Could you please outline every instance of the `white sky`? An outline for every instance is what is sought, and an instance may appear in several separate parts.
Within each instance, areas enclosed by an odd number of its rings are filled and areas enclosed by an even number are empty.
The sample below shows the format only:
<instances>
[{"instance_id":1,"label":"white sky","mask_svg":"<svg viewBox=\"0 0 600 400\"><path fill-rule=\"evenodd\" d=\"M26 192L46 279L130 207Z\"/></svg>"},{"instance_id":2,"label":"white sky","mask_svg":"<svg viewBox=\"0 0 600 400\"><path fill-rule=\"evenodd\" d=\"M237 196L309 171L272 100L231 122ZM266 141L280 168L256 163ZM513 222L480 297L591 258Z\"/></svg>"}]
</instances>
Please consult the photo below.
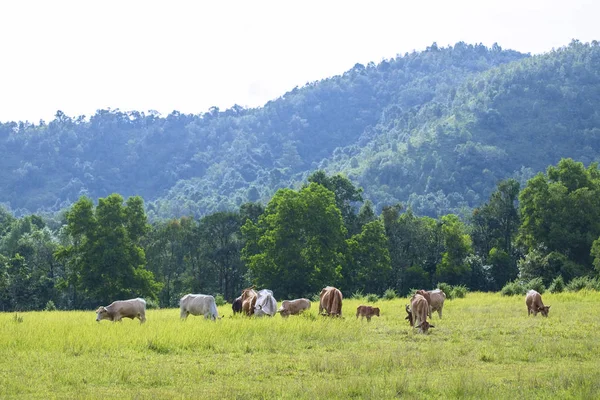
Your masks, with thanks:
<instances>
[{"instance_id":1,"label":"white sky","mask_svg":"<svg viewBox=\"0 0 600 400\"><path fill-rule=\"evenodd\" d=\"M165 115L174 110L198 114L215 105L223 110L235 104L250 107L261 106L296 86L342 73L357 63L377 62L414 50L421 51L434 42L444 47L460 41L489 46L496 42L503 48L536 54L567 45L573 39L588 42L600 39L600 0L482 0L312 1L221 1L53 0L9 0L0 4L0 121L51 121L58 109L70 116L91 115L101 108L144 111L156 110Z\"/></svg>"}]
</instances>

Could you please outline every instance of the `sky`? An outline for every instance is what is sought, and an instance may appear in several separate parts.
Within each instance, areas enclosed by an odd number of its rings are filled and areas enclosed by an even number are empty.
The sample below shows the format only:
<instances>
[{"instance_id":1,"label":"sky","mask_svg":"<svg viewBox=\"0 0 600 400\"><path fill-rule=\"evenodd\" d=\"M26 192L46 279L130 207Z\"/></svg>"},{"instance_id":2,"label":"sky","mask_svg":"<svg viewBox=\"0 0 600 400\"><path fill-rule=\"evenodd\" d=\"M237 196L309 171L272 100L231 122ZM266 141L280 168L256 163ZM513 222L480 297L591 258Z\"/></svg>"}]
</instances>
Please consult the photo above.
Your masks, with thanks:
<instances>
[{"instance_id":1,"label":"sky","mask_svg":"<svg viewBox=\"0 0 600 400\"><path fill-rule=\"evenodd\" d=\"M585 43L600 39L600 0L530 0L356 1L352 0L254 1L161 1L21 0L0 2L0 121L52 121L58 109L72 117L93 115L99 109L157 111L165 116L172 112L200 114L215 106L224 110L236 104L246 107L259 107L297 86L343 73L357 63L379 62L408 52L424 50L433 43L445 47L460 42L490 46L497 42L502 48L533 54L540 54L568 45L573 38Z\"/></svg>"}]
</instances>

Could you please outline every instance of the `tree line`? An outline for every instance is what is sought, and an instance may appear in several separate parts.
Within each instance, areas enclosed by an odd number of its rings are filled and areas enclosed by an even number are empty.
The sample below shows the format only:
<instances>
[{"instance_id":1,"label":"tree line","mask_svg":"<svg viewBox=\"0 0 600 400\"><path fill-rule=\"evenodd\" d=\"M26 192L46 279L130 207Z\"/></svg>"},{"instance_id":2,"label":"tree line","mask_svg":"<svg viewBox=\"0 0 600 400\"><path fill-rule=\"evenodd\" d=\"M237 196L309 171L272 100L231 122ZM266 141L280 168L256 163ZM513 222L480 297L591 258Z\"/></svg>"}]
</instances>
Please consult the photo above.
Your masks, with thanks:
<instances>
[{"instance_id":1,"label":"tree line","mask_svg":"<svg viewBox=\"0 0 600 400\"><path fill-rule=\"evenodd\" d=\"M388 288L405 295L415 288L431 288L442 282L481 291L497 291L511 281L538 278L546 285L559 276L566 281L584 277L596 277L600 269L600 171L594 162L587 167L571 159L564 159L528 181L523 189L514 178L501 181L486 203L476 209L465 219L451 213L438 218L417 215L400 204L387 206L377 215L371 202L363 200L363 192L346 177L317 170L297 189L279 189L267 204L247 203L232 211L219 211L201 218L183 217L149 223L142 198L136 195L126 199L115 193L94 202L85 196L53 218L32 215L16 218L4 209L0 209L0 310L87 309L119 299L142 296L153 306L174 307L182 295L190 292L218 294L231 301L249 284L271 288L279 298L311 297L326 285L335 285L347 293L383 294Z\"/></svg>"}]
</instances>

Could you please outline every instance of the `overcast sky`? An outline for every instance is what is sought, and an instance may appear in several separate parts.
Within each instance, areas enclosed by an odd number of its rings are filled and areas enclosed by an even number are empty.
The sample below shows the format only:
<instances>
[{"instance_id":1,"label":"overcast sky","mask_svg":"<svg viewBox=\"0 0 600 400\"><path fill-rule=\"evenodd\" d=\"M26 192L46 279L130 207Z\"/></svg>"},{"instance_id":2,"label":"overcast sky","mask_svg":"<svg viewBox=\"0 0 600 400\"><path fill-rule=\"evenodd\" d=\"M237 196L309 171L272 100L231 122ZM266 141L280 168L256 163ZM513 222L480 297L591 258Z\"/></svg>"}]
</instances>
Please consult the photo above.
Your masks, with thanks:
<instances>
[{"instance_id":1,"label":"overcast sky","mask_svg":"<svg viewBox=\"0 0 600 400\"><path fill-rule=\"evenodd\" d=\"M413 50L421 51L434 42L444 47L460 41L489 46L496 42L503 48L534 54L544 53L566 45L573 39L588 42L600 39L600 0L541 0L343 1L209 1L103 1L21 0L0 2L0 121L50 121L58 109L71 116L90 115L103 108L144 111L157 110L165 116L174 110L186 113L202 113L215 105L223 110L236 104L248 107L261 106L296 86L342 73L357 63L379 62Z\"/></svg>"}]
</instances>

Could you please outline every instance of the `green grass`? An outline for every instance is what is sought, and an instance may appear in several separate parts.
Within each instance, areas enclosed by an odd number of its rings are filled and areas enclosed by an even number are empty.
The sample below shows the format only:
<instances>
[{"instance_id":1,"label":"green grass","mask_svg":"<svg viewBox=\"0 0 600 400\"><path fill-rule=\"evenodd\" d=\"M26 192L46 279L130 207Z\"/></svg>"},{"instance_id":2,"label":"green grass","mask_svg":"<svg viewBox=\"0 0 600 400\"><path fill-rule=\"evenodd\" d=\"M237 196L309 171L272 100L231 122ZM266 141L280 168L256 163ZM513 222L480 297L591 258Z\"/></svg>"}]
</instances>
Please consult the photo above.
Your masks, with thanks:
<instances>
[{"instance_id":1,"label":"green grass","mask_svg":"<svg viewBox=\"0 0 600 400\"><path fill-rule=\"evenodd\" d=\"M446 302L443 321L434 313L430 335L416 334L404 319L406 299L376 302L382 313L369 323L356 319L354 313L361 300L344 300L344 318L334 319L317 316L318 304L313 303L311 314L284 319L280 317L257 319L231 315L230 305L218 307L223 319L215 322L192 316L182 323L177 309L147 310L147 324L126 319L122 323L96 322L94 311L0 313L0 398L52 399L95 398L212 398L221 399L410 398L521 398L600 399L600 293L586 291L578 293L544 294L544 302L552 306L549 318L527 316L524 297L504 297L499 294L469 293L466 298Z\"/></svg>"}]
</instances>

